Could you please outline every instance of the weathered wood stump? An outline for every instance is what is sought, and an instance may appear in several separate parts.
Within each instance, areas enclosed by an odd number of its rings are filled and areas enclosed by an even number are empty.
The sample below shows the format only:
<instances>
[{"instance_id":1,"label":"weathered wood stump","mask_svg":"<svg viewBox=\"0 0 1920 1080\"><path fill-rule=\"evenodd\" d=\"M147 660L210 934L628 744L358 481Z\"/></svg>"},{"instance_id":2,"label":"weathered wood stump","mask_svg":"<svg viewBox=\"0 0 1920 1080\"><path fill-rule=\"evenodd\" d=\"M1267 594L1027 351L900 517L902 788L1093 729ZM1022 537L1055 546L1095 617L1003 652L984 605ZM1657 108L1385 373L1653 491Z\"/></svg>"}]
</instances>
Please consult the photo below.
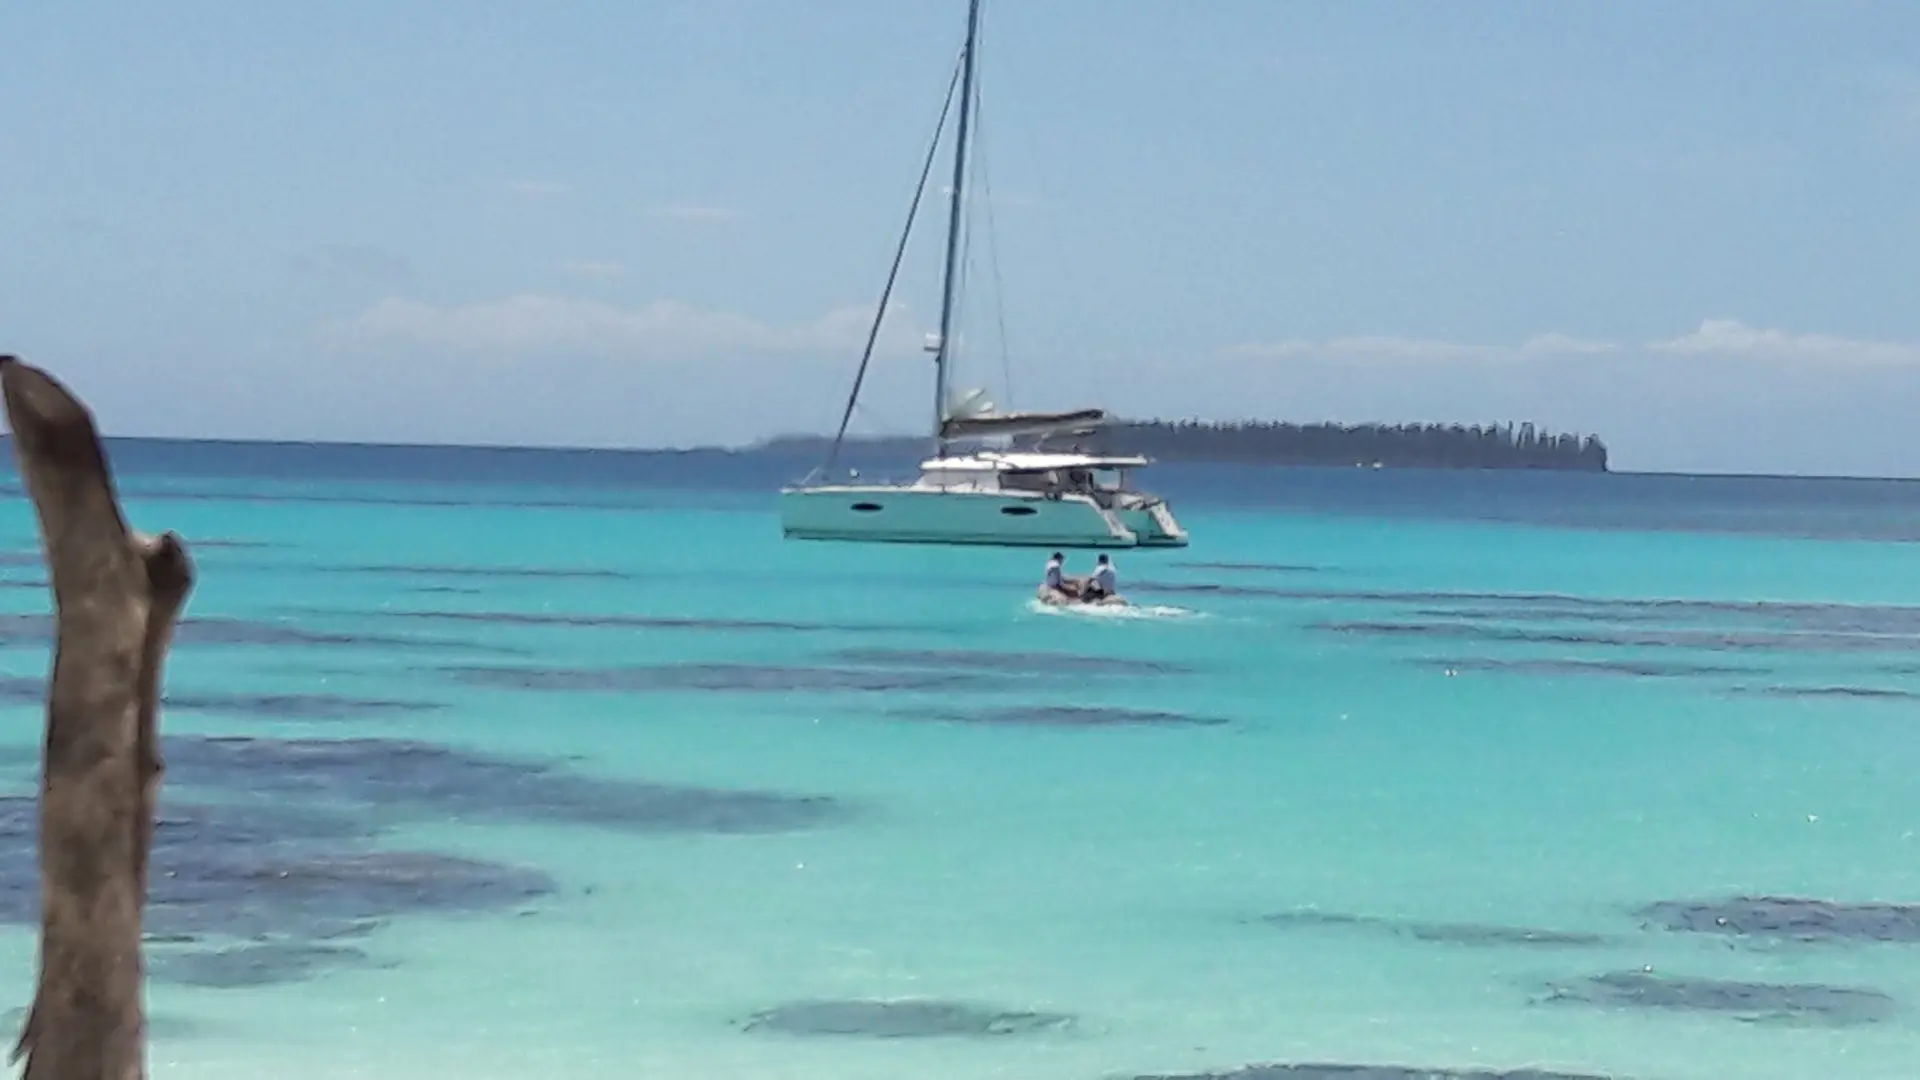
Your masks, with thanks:
<instances>
[{"instance_id":1,"label":"weathered wood stump","mask_svg":"<svg viewBox=\"0 0 1920 1080\"><path fill-rule=\"evenodd\" d=\"M19 469L36 514L54 602L54 653L49 687L39 814L42 928L36 993L12 1060L25 1056L24 1080L141 1080L145 1075L144 979L141 944L148 861L162 766L156 726L162 671L175 624L194 582L193 565L177 535L144 536L130 530L123 517L95 425L87 408L57 380L11 356L0 357L0 382Z\"/></svg>"}]
</instances>

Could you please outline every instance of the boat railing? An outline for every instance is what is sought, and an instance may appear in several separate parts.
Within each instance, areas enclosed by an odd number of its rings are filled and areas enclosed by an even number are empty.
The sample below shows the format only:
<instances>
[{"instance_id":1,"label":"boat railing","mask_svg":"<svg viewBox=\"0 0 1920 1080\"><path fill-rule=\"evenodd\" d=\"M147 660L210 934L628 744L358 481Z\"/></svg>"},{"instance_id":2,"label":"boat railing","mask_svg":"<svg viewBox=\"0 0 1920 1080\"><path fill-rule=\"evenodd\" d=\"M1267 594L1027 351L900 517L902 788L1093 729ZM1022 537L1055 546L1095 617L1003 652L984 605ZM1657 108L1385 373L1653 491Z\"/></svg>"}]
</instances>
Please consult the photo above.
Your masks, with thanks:
<instances>
[{"instance_id":1,"label":"boat railing","mask_svg":"<svg viewBox=\"0 0 1920 1080\"><path fill-rule=\"evenodd\" d=\"M869 474L855 468L839 470L843 475L830 475L826 467L815 467L797 484L795 488L812 488L836 486L872 486L901 487L910 486L919 479L918 473L909 474L900 470L881 471Z\"/></svg>"}]
</instances>

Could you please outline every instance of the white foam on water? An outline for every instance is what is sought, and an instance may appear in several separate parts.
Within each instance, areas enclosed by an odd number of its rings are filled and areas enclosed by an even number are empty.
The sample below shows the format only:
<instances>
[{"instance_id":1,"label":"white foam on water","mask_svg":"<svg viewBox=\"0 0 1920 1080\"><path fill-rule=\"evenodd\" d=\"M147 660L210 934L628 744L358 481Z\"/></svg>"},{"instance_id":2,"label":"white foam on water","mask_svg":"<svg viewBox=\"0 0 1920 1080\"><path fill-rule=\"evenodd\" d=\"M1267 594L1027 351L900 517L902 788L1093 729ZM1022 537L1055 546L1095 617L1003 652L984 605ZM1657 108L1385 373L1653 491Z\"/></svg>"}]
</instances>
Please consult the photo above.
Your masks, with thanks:
<instances>
[{"instance_id":1,"label":"white foam on water","mask_svg":"<svg viewBox=\"0 0 1920 1080\"><path fill-rule=\"evenodd\" d=\"M1113 620L1168 620L1206 617L1204 613L1181 607L1165 605L1096 605L1089 604L1050 605L1035 599L1028 602L1029 609L1038 614L1052 616L1093 618Z\"/></svg>"}]
</instances>

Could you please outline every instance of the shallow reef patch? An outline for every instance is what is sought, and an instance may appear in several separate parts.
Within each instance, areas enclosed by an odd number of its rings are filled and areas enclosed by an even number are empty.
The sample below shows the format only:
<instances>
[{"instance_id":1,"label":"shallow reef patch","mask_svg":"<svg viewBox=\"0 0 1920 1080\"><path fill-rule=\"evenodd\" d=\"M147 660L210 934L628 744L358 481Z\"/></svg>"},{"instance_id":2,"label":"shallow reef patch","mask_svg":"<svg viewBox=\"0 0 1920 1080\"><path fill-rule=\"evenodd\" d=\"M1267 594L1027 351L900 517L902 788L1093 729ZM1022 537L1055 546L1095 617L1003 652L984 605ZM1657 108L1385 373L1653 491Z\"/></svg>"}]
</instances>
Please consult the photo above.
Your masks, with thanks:
<instances>
[{"instance_id":1,"label":"shallow reef patch","mask_svg":"<svg viewBox=\"0 0 1920 1080\"><path fill-rule=\"evenodd\" d=\"M1711 900L1661 900L1641 906L1633 913L1666 931L1807 942L1864 941L1887 943L1920 943L1920 904L1877 902L1851 903L1803 897L1757 895Z\"/></svg>"},{"instance_id":2,"label":"shallow reef patch","mask_svg":"<svg viewBox=\"0 0 1920 1080\"><path fill-rule=\"evenodd\" d=\"M1694 977L1662 976L1643 971L1617 971L1591 977L1576 983L1551 985L1540 1003L1575 1003L1608 1008L1640 1009L1717 1014L1752 1023L1807 1022L1838 1026L1870 1024L1889 1019L1898 1011L1895 999L1875 989L1820 984L1749 982Z\"/></svg>"},{"instance_id":3,"label":"shallow reef patch","mask_svg":"<svg viewBox=\"0 0 1920 1080\"><path fill-rule=\"evenodd\" d=\"M206 988L227 989L249 988L307 981L333 969L382 966L361 948L299 941L273 941L202 950L158 950L148 959L147 972L155 981Z\"/></svg>"},{"instance_id":4,"label":"shallow reef patch","mask_svg":"<svg viewBox=\"0 0 1920 1080\"><path fill-rule=\"evenodd\" d=\"M1612 944L1615 938L1598 933L1491 924L1422 921L1313 910L1299 910L1263 915L1259 920L1267 925L1280 928L1348 928L1368 930L1429 942L1481 947L1591 948Z\"/></svg>"}]
</instances>

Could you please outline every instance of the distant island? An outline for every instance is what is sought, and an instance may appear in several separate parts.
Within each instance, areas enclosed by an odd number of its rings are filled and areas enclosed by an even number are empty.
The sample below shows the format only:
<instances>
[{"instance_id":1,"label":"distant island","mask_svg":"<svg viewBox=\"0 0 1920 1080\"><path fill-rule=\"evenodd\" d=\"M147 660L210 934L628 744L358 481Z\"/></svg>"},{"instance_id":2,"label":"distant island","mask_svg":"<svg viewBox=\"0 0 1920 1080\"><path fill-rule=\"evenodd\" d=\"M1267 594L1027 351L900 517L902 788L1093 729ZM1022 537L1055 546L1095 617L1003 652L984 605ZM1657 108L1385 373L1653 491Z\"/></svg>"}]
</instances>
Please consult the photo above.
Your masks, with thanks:
<instances>
[{"instance_id":1,"label":"distant island","mask_svg":"<svg viewBox=\"0 0 1920 1080\"><path fill-rule=\"evenodd\" d=\"M1548 432L1530 423L1490 425L1397 424L1302 424L1268 421L1225 422L1152 420L1112 422L1078 439L1055 438L1044 445L1049 449L1077 448L1089 452L1145 455L1159 461L1309 466L1470 469L1532 469L1606 472L1609 452L1598 436ZM861 457L923 454L927 447L926 436L848 438L845 446ZM755 448L777 453L824 454L832 440L823 436L782 436Z\"/></svg>"}]
</instances>

